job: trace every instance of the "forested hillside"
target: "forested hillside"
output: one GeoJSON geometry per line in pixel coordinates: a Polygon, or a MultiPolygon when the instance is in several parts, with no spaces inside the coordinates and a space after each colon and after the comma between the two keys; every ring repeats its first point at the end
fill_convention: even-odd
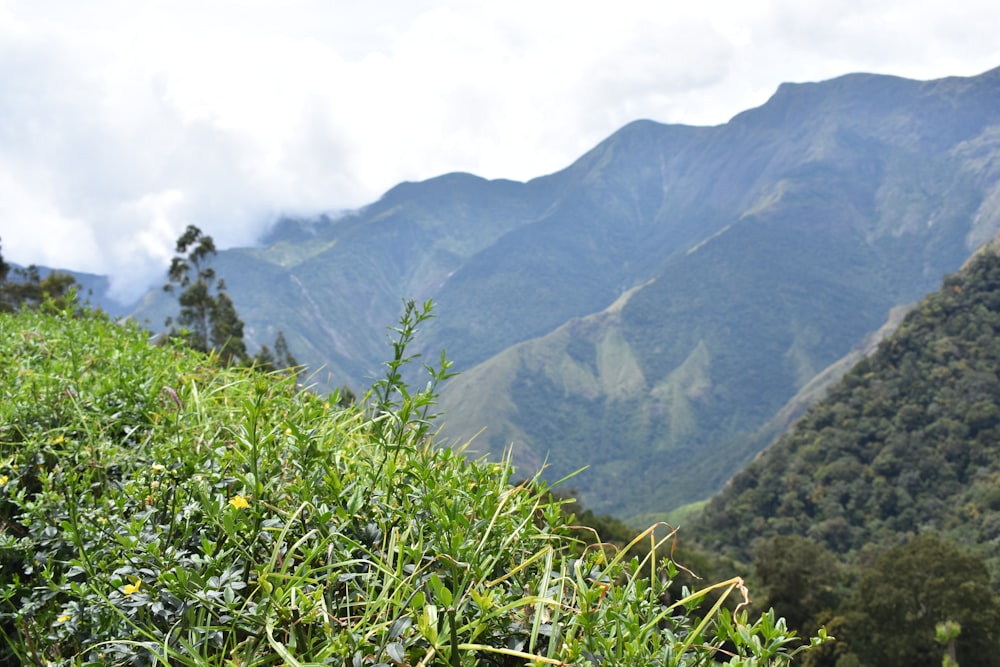
{"type": "Polygon", "coordinates": [[[714,543],[746,558],[756,541],[774,534],[797,534],[811,537],[836,553],[848,553],[896,541],[899,534],[938,531],[968,545],[980,545],[994,563],[994,575],[1000,576],[1000,403],[1000,259],[992,252],[984,252],[964,271],[948,278],[940,291],[923,300],[872,356],[858,363],[824,399],[805,414],[792,431],[735,476],[705,510],[705,525],[718,537],[714,543]]]}
{"type": "Polygon", "coordinates": [[[932,646],[935,623],[958,620],[964,628],[958,642],[960,664],[997,664],[995,628],[985,629],[1000,617],[993,592],[1000,587],[1000,259],[992,247],[980,253],[962,271],[946,279],[941,289],[919,303],[874,354],[860,362],[786,434],[731,480],[707,506],[697,526],[689,530],[712,553],[725,554],[755,568],[771,601],[799,627],[826,622],[840,627],[834,634],[846,635],[846,645],[870,654],[861,664],[940,664],[937,657],[918,657],[932,646]],[[905,654],[917,662],[899,661],[905,654]]]}

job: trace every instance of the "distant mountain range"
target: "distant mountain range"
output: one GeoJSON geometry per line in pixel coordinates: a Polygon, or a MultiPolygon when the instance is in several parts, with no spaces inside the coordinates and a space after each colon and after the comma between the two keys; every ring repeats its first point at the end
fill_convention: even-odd
{"type": "MultiPolygon", "coordinates": [[[[783,84],[767,103],[714,128],[636,122],[626,126],[560,172],[524,183],[457,174],[396,186],[376,202],[345,217],[282,221],[258,247],[221,251],[215,263],[247,325],[250,347],[271,342],[282,329],[296,358],[316,369],[319,386],[367,387],[389,353],[384,328],[397,320],[403,298],[435,299],[437,317],[421,336],[423,350],[434,356],[444,347],[462,374],[446,386],[442,399],[445,437],[461,442],[482,430],[471,447],[497,456],[508,446],[527,476],[545,462],[552,480],[583,466],[591,467],[569,482],[588,508],[638,520],[709,496],[758,452],[792,410],[788,401],[821,394],[811,382],[885,323],[892,309],[919,300],[1000,228],[1000,68],[975,77],[920,81],[856,73],[820,83],[783,84]]],[[[167,296],[151,293],[133,315],[155,327],[174,309],[167,296]]]]}

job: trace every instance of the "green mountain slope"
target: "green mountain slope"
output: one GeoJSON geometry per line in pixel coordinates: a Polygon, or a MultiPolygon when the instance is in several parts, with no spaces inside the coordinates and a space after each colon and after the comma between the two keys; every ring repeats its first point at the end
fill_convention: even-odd
{"type": "Polygon", "coordinates": [[[924,533],[937,533],[982,555],[995,582],[1000,581],[1000,407],[1000,258],[993,249],[980,253],[963,271],[946,279],[942,288],[919,303],[873,355],[861,361],[783,437],[737,474],[707,506],[694,533],[710,548],[749,562],[757,547],[776,535],[802,536],[851,559],[898,543],[901,537],[924,533]]]}
{"type": "MultiPolygon", "coordinates": [[[[965,260],[982,229],[994,230],[998,221],[992,203],[999,183],[992,133],[998,118],[994,110],[960,128],[928,123],[944,100],[971,90],[964,81],[928,84],[854,75],[823,84],[783,87],[766,106],[738,117],[717,131],[730,139],[722,144],[753,167],[749,171],[726,160],[693,163],[687,178],[712,164],[715,174],[700,174],[702,183],[720,187],[708,200],[734,208],[713,213],[724,225],[696,244],[663,257],[657,272],[614,311],[509,350],[467,373],[467,379],[444,393],[450,431],[464,435],[487,425],[479,446],[496,453],[512,440],[521,463],[529,468],[546,459],[553,479],[586,464],[592,467],[573,481],[588,506],[628,517],[668,509],[706,497],[767,443],[754,435],[821,371],[852,350],[867,334],[879,328],[893,307],[916,300],[965,260]],[[579,378],[586,364],[569,363],[570,359],[598,358],[604,340],[619,340],[628,357],[622,369],[630,395],[579,378]],[[614,336],[589,337],[595,321],[614,330],[614,336]],[[466,411],[475,404],[499,404],[507,409],[466,411]],[[498,397],[498,386],[509,386],[509,395],[498,397]],[[497,368],[507,369],[501,382],[494,376],[497,368]]],[[[995,72],[982,83],[997,92],[995,72]]],[[[970,107],[980,106],[979,97],[970,94],[970,107]]]]}

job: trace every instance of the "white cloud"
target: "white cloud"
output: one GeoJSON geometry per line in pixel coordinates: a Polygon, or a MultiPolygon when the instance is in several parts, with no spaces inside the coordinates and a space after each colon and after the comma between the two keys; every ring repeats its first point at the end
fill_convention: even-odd
{"type": "Polygon", "coordinates": [[[781,81],[814,80],[865,69],[921,78],[974,74],[1000,64],[1000,50],[991,27],[1000,24],[1000,4],[990,1],[827,0],[823,2],[704,0],[696,5],[658,0],[622,0],[618,4],[528,0],[483,3],[460,0],[385,2],[369,7],[340,0],[154,0],[138,3],[122,0],[0,0],[0,236],[7,259],[113,273],[120,294],[130,296],[162,279],[175,237],[191,222],[214,236],[218,245],[249,244],[281,213],[309,214],[363,205],[397,183],[461,169],[489,177],[529,178],[561,168],[626,122],[639,117],[699,124],[719,124],[745,108],[762,103],[781,81]]]}

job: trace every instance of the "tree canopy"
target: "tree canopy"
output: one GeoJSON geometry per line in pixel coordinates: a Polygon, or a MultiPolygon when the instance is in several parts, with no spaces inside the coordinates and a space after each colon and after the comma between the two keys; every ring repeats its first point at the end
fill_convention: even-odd
{"type": "Polygon", "coordinates": [[[23,268],[10,266],[0,254],[0,312],[12,312],[22,307],[37,309],[47,302],[56,310],[63,310],[76,299],[76,291],[79,286],[75,278],[67,273],[51,271],[43,278],[38,267],[33,265],[23,268]]]}
{"type": "MultiPolygon", "coordinates": [[[[197,226],[189,225],[176,244],[176,255],[171,262],[164,290],[168,292],[179,290],[180,315],[175,320],[182,330],[172,329],[172,333],[183,338],[191,348],[206,352],[213,351],[227,364],[247,360],[247,352],[243,337],[244,322],[238,316],[232,300],[226,292],[224,281],[217,276],[209,261],[217,252],[212,237],[205,235],[197,226]]],[[[166,324],[169,328],[174,322],[173,318],[168,318],[166,324]]]]}
{"type": "Polygon", "coordinates": [[[986,250],[917,305],[871,356],[861,361],[786,433],[734,478],[706,507],[693,533],[709,552],[724,554],[749,567],[765,594],[762,603],[771,605],[802,632],[824,625],[840,641],[809,656],[809,664],[896,665],[938,665],[947,647],[954,650],[959,665],[1000,665],[1000,657],[983,647],[994,646],[1000,584],[1000,330],[1000,256],[986,250]],[[959,623],[960,634],[944,633],[943,645],[936,640],[936,627],[950,622],[959,623]]]}

